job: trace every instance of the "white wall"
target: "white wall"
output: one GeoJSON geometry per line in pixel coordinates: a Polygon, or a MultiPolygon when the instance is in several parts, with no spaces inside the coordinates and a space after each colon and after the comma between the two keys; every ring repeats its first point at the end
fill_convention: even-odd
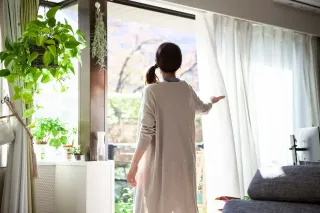
{"type": "Polygon", "coordinates": [[[165,1],[179,4],[187,6],[211,11],[222,14],[253,21],[267,24],[281,27],[298,31],[316,35],[320,36],[320,15],[309,12],[302,11],[275,3],[271,0],[163,0],[165,1]]]}

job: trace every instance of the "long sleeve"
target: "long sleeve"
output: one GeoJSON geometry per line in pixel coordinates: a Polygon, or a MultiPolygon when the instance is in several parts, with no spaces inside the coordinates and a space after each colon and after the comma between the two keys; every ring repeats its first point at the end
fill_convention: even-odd
{"type": "Polygon", "coordinates": [[[137,151],[141,151],[144,152],[148,147],[152,140],[155,135],[156,130],[155,111],[155,99],[153,94],[149,87],[146,87],[144,91],[141,105],[140,118],[140,122],[138,136],[138,142],[137,151]]]}
{"type": "Polygon", "coordinates": [[[201,100],[192,87],[190,86],[191,93],[192,99],[193,103],[194,101],[195,106],[195,110],[197,114],[205,114],[209,112],[212,108],[213,103],[209,102],[206,103],[201,100]]]}

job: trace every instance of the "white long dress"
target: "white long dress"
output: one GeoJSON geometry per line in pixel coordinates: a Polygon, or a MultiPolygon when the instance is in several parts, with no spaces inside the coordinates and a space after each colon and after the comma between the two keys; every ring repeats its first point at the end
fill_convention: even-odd
{"type": "Polygon", "coordinates": [[[147,86],[144,91],[141,109],[137,151],[147,150],[140,162],[136,178],[137,182],[134,212],[137,213],[194,213],[198,212],[197,208],[196,189],[196,163],[195,140],[195,115],[196,111],[203,113],[207,112],[212,108],[212,104],[202,102],[191,87],[184,81],[178,82],[163,82],[147,86]]]}

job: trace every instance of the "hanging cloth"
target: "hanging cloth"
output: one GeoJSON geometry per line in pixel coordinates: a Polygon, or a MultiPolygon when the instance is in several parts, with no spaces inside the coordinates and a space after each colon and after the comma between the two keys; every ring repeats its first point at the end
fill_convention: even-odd
{"type": "MultiPolygon", "coordinates": [[[[8,116],[4,116],[8,121],[10,124],[10,119],[9,121],[8,117],[15,116],[19,122],[23,127],[26,131],[30,139],[32,151],[32,156],[33,172],[33,176],[34,178],[38,178],[39,177],[38,172],[38,167],[37,162],[36,155],[34,151],[33,136],[29,129],[27,127],[23,120],[18,114],[14,108],[13,105],[10,100],[9,97],[5,97],[4,100],[1,100],[2,105],[3,104],[5,103],[13,114],[8,116]]],[[[2,132],[1,131],[1,123],[0,126],[0,136],[2,132]]],[[[11,128],[12,132],[13,132],[12,126],[11,128]]],[[[15,139],[13,137],[13,139],[11,142],[15,139]]],[[[1,140],[0,138],[0,142],[1,144],[1,140]]],[[[8,134],[10,134],[9,132],[8,134]]],[[[11,127],[11,124],[10,125],[11,127]]]]}
{"type": "Polygon", "coordinates": [[[0,117],[0,146],[7,144],[8,144],[14,141],[15,137],[9,116],[4,116],[0,117]]]}

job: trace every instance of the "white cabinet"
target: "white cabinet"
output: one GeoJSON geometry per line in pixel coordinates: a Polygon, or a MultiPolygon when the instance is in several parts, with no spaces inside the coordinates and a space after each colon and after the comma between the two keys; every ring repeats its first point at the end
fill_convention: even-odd
{"type": "Polygon", "coordinates": [[[55,189],[55,200],[56,212],[61,213],[114,213],[114,161],[96,161],[94,162],[75,162],[57,163],[56,166],[55,189]]]}

